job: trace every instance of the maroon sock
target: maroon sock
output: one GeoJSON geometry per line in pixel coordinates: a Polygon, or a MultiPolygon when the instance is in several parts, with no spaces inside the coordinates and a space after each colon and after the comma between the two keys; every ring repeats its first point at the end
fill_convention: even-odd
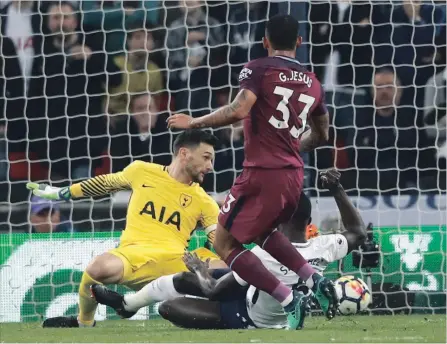
{"type": "Polygon", "coordinates": [[[226,260],[226,264],[242,278],[248,284],[266,292],[276,299],[278,302],[282,303],[291,295],[291,289],[279,281],[273,274],[268,271],[258,257],[248,250],[246,250],[241,247],[233,250],[226,260]]]}
{"type": "Polygon", "coordinates": [[[291,243],[286,236],[279,231],[275,230],[266,238],[262,244],[262,248],[282,264],[294,272],[302,279],[306,281],[316,272],[291,243]]]}

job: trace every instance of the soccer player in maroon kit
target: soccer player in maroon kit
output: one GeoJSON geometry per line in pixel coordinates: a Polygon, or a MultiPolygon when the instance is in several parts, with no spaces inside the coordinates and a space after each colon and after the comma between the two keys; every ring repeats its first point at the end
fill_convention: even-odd
{"type": "Polygon", "coordinates": [[[329,117],[324,101],[324,91],[313,73],[309,72],[295,60],[296,50],[302,40],[298,33],[298,22],[290,15],[278,15],[271,18],[267,24],[263,43],[268,52],[268,57],[253,60],[246,64],[240,73],[240,91],[232,103],[219,109],[208,115],[196,119],[184,114],[175,114],[168,119],[168,127],[182,129],[226,126],[243,119],[245,144],[245,158],[243,172],[236,180],[221,209],[213,247],[231,269],[249,284],[268,293],[281,303],[288,314],[289,328],[301,329],[304,318],[304,295],[290,289],[267,270],[259,259],[241,244],[255,242],[282,264],[299,275],[313,291],[327,317],[331,319],[335,314],[338,302],[332,282],[317,273],[297,251],[286,237],[275,229],[281,223],[287,222],[293,214],[298,204],[304,180],[304,164],[299,153],[312,150],[328,140],[329,117]],[[310,126],[310,130],[305,131],[306,124],[310,126]]]}

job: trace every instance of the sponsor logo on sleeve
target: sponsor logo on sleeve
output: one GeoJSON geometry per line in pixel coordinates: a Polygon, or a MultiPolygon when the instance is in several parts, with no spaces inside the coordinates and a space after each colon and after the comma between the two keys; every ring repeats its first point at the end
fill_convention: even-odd
{"type": "Polygon", "coordinates": [[[248,68],[247,69],[246,67],[242,69],[239,75],[239,81],[241,81],[250,77],[252,73],[252,70],[248,68]]]}

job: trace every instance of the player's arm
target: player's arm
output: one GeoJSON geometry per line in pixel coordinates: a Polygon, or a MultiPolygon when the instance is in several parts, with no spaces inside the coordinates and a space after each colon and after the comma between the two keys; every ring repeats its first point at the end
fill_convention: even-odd
{"type": "Polygon", "coordinates": [[[213,289],[211,289],[207,296],[209,300],[216,301],[227,301],[234,300],[237,295],[241,295],[241,292],[245,290],[248,284],[237,276],[234,272],[230,272],[218,279],[213,289]]]}
{"type": "Polygon", "coordinates": [[[72,185],[68,187],[58,188],[45,184],[27,183],[27,188],[33,191],[33,194],[43,198],[54,200],[64,200],[75,199],[85,197],[103,196],[114,192],[131,188],[130,183],[122,173],[121,171],[117,173],[101,175],[72,185]]]}
{"type": "Polygon", "coordinates": [[[167,121],[169,128],[178,128],[180,129],[195,128],[219,127],[229,125],[244,119],[249,114],[252,107],[257,99],[256,95],[251,90],[245,89],[241,89],[231,104],[224,106],[215,111],[210,114],[197,118],[193,118],[190,116],[183,114],[176,114],[169,117],[167,121]]]}
{"type": "Polygon", "coordinates": [[[218,218],[219,214],[219,207],[214,199],[210,195],[205,194],[202,204],[202,212],[200,220],[201,223],[207,236],[208,242],[211,246],[214,244],[215,232],[217,225],[218,218]]]}
{"type": "Polygon", "coordinates": [[[197,276],[197,280],[204,295],[206,297],[210,300],[219,301],[225,301],[234,300],[236,295],[240,295],[241,289],[245,289],[247,285],[245,281],[242,280],[231,271],[217,280],[213,279],[209,273],[207,264],[203,262],[194,254],[187,252],[186,251],[183,259],[187,268],[197,276]]]}
{"type": "Polygon", "coordinates": [[[195,119],[190,116],[183,114],[176,114],[168,118],[168,128],[186,129],[193,128],[218,127],[229,125],[239,121],[247,117],[261,92],[262,84],[262,78],[264,74],[264,69],[254,63],[249,62],[241,71],[239,76],[240,90],[234,100],[228,105],[222,107],[208,115],[195,119]]]}
{"type": "Polygon", "coordinates": [[[219,127],[232,124],[241,120],[248,116],[251,110],[257,99],[256,95],[251,91],[247,89],[241,89],[231,104],[224,106],[210,114],[202,117],[193,119],[191,122],[191,128],[219,127]]]}
{"type": "Polygon", "coordinates": [[[216,225],[212,225],[206,228],[205,229],[205,233],[207,236],[207,240],[209,248],[214,245],[215,235],[215,231],[217,226],[216,225]]]}
{"type": "Polygon", "coordinates": [[[323,114],[318,116],[311,116],[309,121],[310,129],[303,133],[300,140],[300,152],[309,152],[322,145],[328,141],[329,135],[329,113],[327,112],[323,114]]]}
{"type": "Polygon", "coordinates": [[[341,173],[334,169],[330,169],[320,173],[320,178],[324,187],[328,188],[335,200],[341,216],[341,219],[346,230],[342,234],[346,238],[348,245],[348,253],[358,248],[361,244],[363,244],[367,237],[366,227],[358,211],[353,205],[339,181],[341,173]]]}
{"type": "Polygon", "coordinates": [[[320,86],[320,96],[318,102],[315,107],[312,111],[309,117],[309,123],[310,129],[303,133],[300,139],[300,152],[307,152],[311,151],[327,142],[329,138],[329,114],[326,106],[324,97],[325,95],[324,89],[320,86]]]}
{"type": "Polygon", "coordinates": [[[133,176],[137,171],[141,162],[135,161],[122,171],[115,173],[102,175],[94,177],[67,187],[60,188],[51,186],[46,184],[27,183],[27,188],[33,191],[33,194],[46,199],[55,200],[66,200],[87,197],[101,196],[122,190],[128,190],[132,188],[131,181],[133,176]]]}

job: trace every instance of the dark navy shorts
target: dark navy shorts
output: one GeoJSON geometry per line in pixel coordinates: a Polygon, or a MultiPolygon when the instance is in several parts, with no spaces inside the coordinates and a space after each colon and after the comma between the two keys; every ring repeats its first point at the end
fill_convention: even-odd
{"type": "Polygon", "coordinates": [[[245,298],[232,301],[220,302],[220,313],[222,321],[225,323],[228,329],[242,329],[255,328],[255,325],[249,316],[247,310],[246,298],[245,298]]]}
{"type": "MultiPolygon", "coordinates": [[[[240,329],[255,328],[255,325],[249,316],[247,311],[246,296],[246,289],[239,295],[237,295],[235,300],[230,301],[226,301],[220,302],[220,313],[222,321],[225,323],[228,329],[240,329]]],[[[217,269],[213,270],[211,274],[214,279],[218,279],[231,271],[230,269],[217,269]]]]}
{"type": "Polygon", "coordinates": [[[217,280],[227,274],[233,270],[226,268],[227,269],[222,268],[223,269],[219,269],[209,270],[212,277],[213,278],[217,280]]]}

